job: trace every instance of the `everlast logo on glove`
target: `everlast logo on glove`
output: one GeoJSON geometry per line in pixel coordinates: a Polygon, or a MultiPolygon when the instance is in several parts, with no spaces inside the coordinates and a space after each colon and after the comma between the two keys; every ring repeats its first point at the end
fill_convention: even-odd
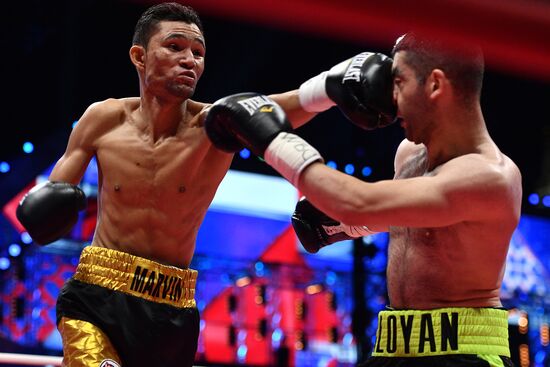
{"type": "MultiPolygon", "coordinates": [[[[267,97],[262,95],[258,95],[251,98],[243,99],[245,100],[238,101],[238,104],[245,108],[248,113],[252,116],[260,107],[268,105],[273,106],[273,101],[267,97]]],[[[261,112],[271,112],[272,110],[267,111],[262,108],[261,112]]]]}
{"type": "Polygon", "coordinates": [[[361,78],[361,69],[365,60],[374,53],[364,52],[354,57],[351,61],[348,67],[342,80],[342,84],[349,80],[353,80],[354,81],[359,82],[361,78]]]}

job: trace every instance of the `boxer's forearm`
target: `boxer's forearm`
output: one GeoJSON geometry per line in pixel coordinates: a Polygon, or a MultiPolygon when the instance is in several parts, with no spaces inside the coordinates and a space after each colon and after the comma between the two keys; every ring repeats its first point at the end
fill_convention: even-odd
{"type": "Polygon", "coordinates": [[[294,90],[283,93],[270,95],[269,97],[271,98],[281,106],[285,112],[289,121],[294,129],[295,129],[303,125],[312,119],[317,113],[312,112],[308,112],[304,110],[300,103],[298,95],[298,90],[294,90]]]}
{"type": "Polygon", "coordinates": [[[306,197],[319,209],[331,217],[348,225],[359,226],[366,225],[371,232],[387,232],[389,226],[379,223],[375,210],[371,212],[372,208],[378,206],[374,204],[375,200],[367,200],[369,189],[367,186],[370,184],[353,177],[332,169],[321,163],[313,163],[304,169],[299,178],[297,187],[302,194],[306,197]],[[372,207],[366,204],[373,202],[372,207]]]}

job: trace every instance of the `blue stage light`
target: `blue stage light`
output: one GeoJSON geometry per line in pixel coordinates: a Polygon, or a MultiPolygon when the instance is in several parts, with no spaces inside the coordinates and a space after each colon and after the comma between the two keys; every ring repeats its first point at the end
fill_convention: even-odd
{"type": "Polygon", "coordinates": [[[546,358],[546,352],[543,350],[539,350],[535,355],[535,360],[536,366],[543,366],[543,363],[546,358]]]}
{"type": "Polygon", "coordinates": [[[22,242],[26,244],[31,244],[33,241],[31,237],[28,233],[29,232],[23,232],[20,237],[22,242]]]}
{"type": "Polygon", "coordinates": [[[528,199],[530,204],[533,205],[538,205],[540,201],[540,198],[538,194],[534,193],[530,194],[528,199]]]}
{"type": "Polygon", "coordinates": [[[546,207],[550,207],[550,195],[545,195],[547,196],[544,196],[542,200],[542,204],[546,207]]]}
{"type": "Polygon", "coordinates": [[[239,361],[244,361],[246,357],[248,351],[246,345],[240,345],[237,350],[237,354],[239,361]]]}
{"type": "Polygon", "coordinates": [[[344,169],[346,174],[352,175],[355,171],[354,165],[352,164],[347,164],[344,169]]]}
{"type": "Polygon", "coordinates": [[[278,343],[282,340],[283,336],[283,333],[281,329],[280,328],[276,328],[273,332],[272,335],[272,341],[278,343]]]}
{"type": "Polygon", "coordinates": [[[331,271],[326,272],[325,281],[326,282],[328,286],[329,285],[331,286],[335,284],[337,280],[337,276],[335,272],[331,271]]]}
{"type": "Polygon", "coordinates": [[[23,151],[28,154],[32,153],[34,150],[34,145],[30,142],[25,142],[23,145],[23,151]]]}
{"type": "Polygon", "coordinates": [[[239,154],[241,158],[246,159],[248,159],[249,158],[251,154],[249,150],[245,148],[241,150],[239,154]]]}
{"type": "Polygon", "coordinates": [[[372,173],[372,169],[370,168],[372,167],[367,166],[363,167],[362,171],[362,175],[366,177],[370,176],[372,173]]]}
{"type": "Polygon", "coordinates": [[[264,266],[263,262],[256,262],[254,266],[255,266],[255,270],[258,272],[262,272],[264,270],[264,266]]]}
{"type": "Polygon", "coordinates": [[[80,120],[75,120],[72,124],[72,128],[74,129],[77,124],[79,121],[80,120]]]}
{"type": "Polygon", "coordinates": [[[336,162],[332,161],[329,161],[325,164],[329,167],[333,169],[337,169],[337,165],[336,162]]]}
{"type": "Polygon", "coordinates": [[[0,257],[0,270],[6,270],[10,267],[11,263],[9,259],[5,257],[0,257]]]}
{"type": "Polygon", "coordinates": [[[348,332],[349,333],[345,333],[342,339],[342,344],[348,346],[352,344],[354,337],[353,339],[353,334],[348,332]]]}
{"type": "Polygon", "coordinates": [[[8,248],[8,253],[11,255],[9,256],[15,257],[19,256],[21,253],[21,247],[17,244],[13,243],[15,244],[11,244],[8,248]]]}
{"type": "Polygon", "coordinates": [[[10,171],[10,164],[4,161],[2,162],[0,162],[0,172],[2,173],[6,173],[10,171]]]}

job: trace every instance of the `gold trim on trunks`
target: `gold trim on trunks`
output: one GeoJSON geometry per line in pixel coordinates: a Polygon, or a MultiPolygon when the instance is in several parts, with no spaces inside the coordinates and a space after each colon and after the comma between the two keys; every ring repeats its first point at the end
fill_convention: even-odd
{"type": "Polygon", "coordinates": [[[92,367],[103,366],[102,362],[109,361],[117,362],[108,365],[112,366],[121,364],[120,359],[115,349],[108,338],[97,326],[85,321],[72,319],[63,317],[59,323],[58,327],[63,339],[63,353],[64,355],[62,365],[66,367],[79,367],[86,366],[92,367]]]}
{"type": "Polygon", "coordinates": [[[196,307],[195,297],[195,288],[198,271],[190,269],[183,269],[158,263],[147,259],[111,249],[94,246],[88,246],[83,249],[74,278],[79,281],[100,286],[112,290],[121,292],[155,302],[168,304],[179,308],[190,307],[196,307]]]}

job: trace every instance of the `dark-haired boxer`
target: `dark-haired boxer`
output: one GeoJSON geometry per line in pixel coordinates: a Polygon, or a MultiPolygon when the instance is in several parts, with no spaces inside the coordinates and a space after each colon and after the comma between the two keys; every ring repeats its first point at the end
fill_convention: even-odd
{"type": "MultiPolygon", "coordinates": [[[[25,196],[17,210],[18,218],[38,244],[46,244],[58,239],[71,229],[86,204],[86,196],[77,186],[94,155],[99,168],[98,219],[92,244],[84,249],[75,275],[63,287],[57,302],[57,323],[63,339],[64,362],[65,366],[191,366],[196,352],[199,329],[199,314],[195,305],[194,295],[197,272],[188,268],[193,256],[198,230],[218,186],[229,168],[234,153],[242,147],[241,143],[224,145],[225,152],[214,148],[206,135],[202,123],[210,105],[190,99],[204,70],[205,42],[200,19],[192,9],[175,3],[162,3],[146,10],[136,25],[130,57],[138,73],[140,85],[140,97],[107,100],[90,105],[71,133],[65,153],[56,164],[47,182],[34,188],[25,196]]],[[[272,96],[284,109],[294,127],[300,126],[317,113],[337,104],[352,121],[366,128],[373,128],[389,122],[393,113],[391,99],[391,59],[381,55],[366,53],[344,62],[300,89],[272,96]],[[374,91],[386,88],[379,96],[374,91]]],[[[254,110],[262,99],[247,100],[246,108],[254,110]]]]}
{"type": "MultiPolygon", "coordinates": [[[[440,41],[410,33],[399,39],[393,50],[393,94],[397,107],[397,114],[406,136],[395,154],[395,179],[368,183],[327,167],[318,151],[291,131],[283,113],[266,113],[261,105],[249,117],[239,109],[241,95],[229,96],[215,103],[205,122],[206,130],[214,143],[238,141],[260,155],[303,193],[307,198],[299,202],[292,218],[295,230],[307,250],[313,252],[336,241],[358,237],[379,231],[390,231],[387,271],[387,284],[390,302],[388,310],[379,313],[376,345],[364,366],[493,366],[511,366],[507,326],[507,311],[503,309],[499,297],[509,242],[519,220],[522,193],[521,176],[517,166],[499,150],[487,131],[479,101],[483,74],[483,59],[480,51],[473,47],[449,47],[440,41]]],[[[320,105],[326,96],[314,93],[311,99],[320,105]]]]}

